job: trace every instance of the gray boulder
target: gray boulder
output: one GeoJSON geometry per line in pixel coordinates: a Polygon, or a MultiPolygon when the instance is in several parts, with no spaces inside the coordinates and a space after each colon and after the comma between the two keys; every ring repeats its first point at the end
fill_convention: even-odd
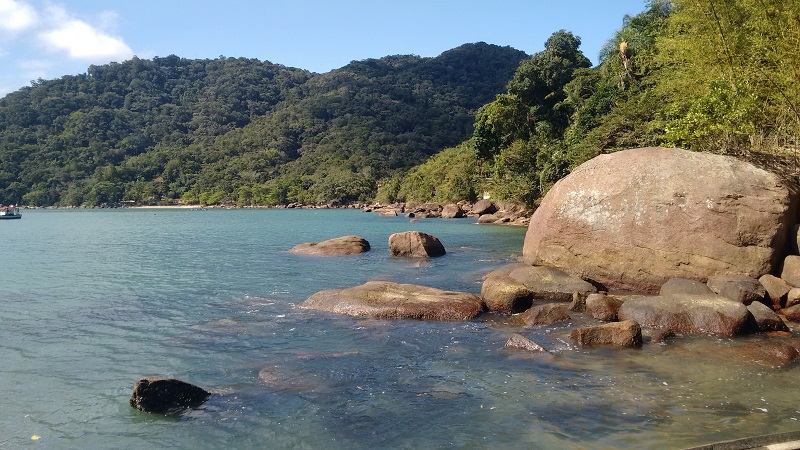
{"type": "Polygon", "coordinates": [[[751,314],[755,331],[763,332],[772,331],[789,331],[789,329],[778,314],[777,314],[769,307],[759,302],[754,302],[746,307],[751,314]]]}
{"type": "Polygon", "coordinates": [[[531,307],[534,301],[549,302],[572,302],[574,293],[584,296],[597,291],[593,285],[579,278],[572,276],[561,270],[549,267],[535,267],[520,263],[512,263],[496,270],[487,275],[482,287],[481,294],[489,310],[511,314],[521,312],[531,307]]]}
{"type": "Polygon", "coordinates": [[[616,322],[590,327],[577,328],[571,331],[570,337],[580,345],[585,346],[600,346],[609,345],[627,347],[641,347],[643,342],[641,327],[636,321],[628,320],[629,321],[616,322]]]}
{"type": "Polygon", "coordinates": [[[581,165],[553,186],[532,216],[524,244],[524,261],[529,264],[564,268],[584,278],[595,280],[611,288],[621,288],[641,292],[655,292],[669,278],[707,279],[721,273],[758,277],[773,270],[780,262],[791,217],[791,195],[785,184],[775,175],[732,157],[665,148],[642,148],[601,155],[581,165]]]}
{"type": "Polygon", "coordinates": [[[762,284],[755,278],[744,276],[727,276],[715,276],[708,279],[707,286],[715,293],[735,301],[748,305],[755,301],[764,302],[766,295],[766,290],[762,284]]]}
{"type": "Polygon", "coordinates": [[[470,293],[449,291],[423,286],[382,281],[371,281],[359,286],[349,288],[324,290],[316,293],[298,305],[301,308],[359,317],[368,317],[380,319],[407,319],[453,321],[461,321],[473,319],[483,311],[484,307],[480,297],[470,293]]]}
{"type": "Polygon", "coordinates": [[[695,334],[708,334],[722,336],[732,336],[744,332],[750,315],[745,305],[716,295],[695,295],[675,294],[666,296],[645,297],[634,298],[626,301],[619,310],[618,316],[619,320],[635,320],[644,327],[649,328],[668,329],[676,333],[695,334]]]}
{"type": "Polygon", "coordinates": [[[179,380],[157,377],[144,377],[135,383],[134,390],[129,402],[132,407],[144,412],[162,414],[176,413],[186,408],[198,407],[208,399],[210,393],[199,387],[179,380]]]}
{"type": "Polygon", "coordinates": [[[324,256],[345,255],[359,254],[370,250],[370,243],[365,239],[358,236],[345,236],[320,242],[310,242],[296,245],[288,252],[299,254],[324,256]]]}
{"type": "Polygon", "coordinates": [[[389,240],[389,247],[391,256],[408,257],[436,257],[444,255],[446,252],[444,247],[437,237],[418,231],[408,231],[390,235],[389,240]]]}

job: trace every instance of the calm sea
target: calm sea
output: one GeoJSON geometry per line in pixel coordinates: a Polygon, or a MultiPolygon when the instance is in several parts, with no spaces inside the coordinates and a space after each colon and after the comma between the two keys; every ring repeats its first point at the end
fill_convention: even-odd
{"type": "Polygon", "coordinates": [[[714,349],[746,340],[677,339],[668,345],[647,345],[641,350],[578,349],[567,339],[570,327],[590,321],[576,314],[571,324],[522,330],[509,325],[507,317],[488,315],[467,323],[365,320],[300,310],[295,305],[320,289],[351,286],[378,279],[480,293],[482,275],[520,256],[525,229],[476,225],[472,219],[426,220],[417,223],[350,210],[136,210],[23,211],[22,220],[0,222],[0,448],[240,449],[257,448],[676,448],[751,435],[797,430],[800,417],[799,368],[776,369],[713,359],[714,349]],[[146,375],[176,377],[217,393],[202,407],[175,418],[141,413],[127,405],[135,380],[146,375]],[[449,253],[424,263],[388,257],[388,235],[414,229],[438,236],[449,253]],[[363,236],[372,244],[372,251],[360,256],[319,258],[286,254],[294,244],[352,234],[363,236]],[[501,349],[506,339],[517,330],[554,351],[551,357],[533,357],[501,349]]]}

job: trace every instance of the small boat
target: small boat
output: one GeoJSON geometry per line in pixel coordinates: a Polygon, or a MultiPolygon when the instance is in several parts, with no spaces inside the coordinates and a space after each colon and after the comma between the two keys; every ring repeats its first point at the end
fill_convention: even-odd
{"type": "Polygon", "coordinates": [[[0,204],[0,220],[11,219],[21,219],[21,214],[17,206],[8,206],[2,207],[0,204]]]}

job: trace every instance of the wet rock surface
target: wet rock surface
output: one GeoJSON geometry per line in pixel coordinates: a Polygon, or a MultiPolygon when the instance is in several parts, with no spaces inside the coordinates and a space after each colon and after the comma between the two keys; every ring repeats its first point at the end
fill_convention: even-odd
{"type": "Polygon", "coordinates": [[[135,383],[134,390],[129,402],[131,406],[143,412],[163,414],[176,413],[186,408],[197,407],[204,403],[211,394],[197,386],[175,379],[156,377],[144,377],[135,383]]]}

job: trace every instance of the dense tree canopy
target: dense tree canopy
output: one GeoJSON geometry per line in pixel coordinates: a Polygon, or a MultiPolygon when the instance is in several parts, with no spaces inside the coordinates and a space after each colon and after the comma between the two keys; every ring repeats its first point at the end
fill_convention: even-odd
{"type": "Polygon", "coordinates": [[[173,56],[90,67],[86,74],[49,81],[42,80],[0,99],[0,203],[89,205],[126,200],[147,203],[182,197],[189,202],[251,204],[350,202],[373,197],[379,179],[413,166],[443,148],[456,144],[471,135],[474,111],[499,93],[525,54],[514,49],[481,43],[464,45],[434,58],[397,56],[353,62],[343,68],[321,75],[250,59],[187,60],[173,56]]]}

